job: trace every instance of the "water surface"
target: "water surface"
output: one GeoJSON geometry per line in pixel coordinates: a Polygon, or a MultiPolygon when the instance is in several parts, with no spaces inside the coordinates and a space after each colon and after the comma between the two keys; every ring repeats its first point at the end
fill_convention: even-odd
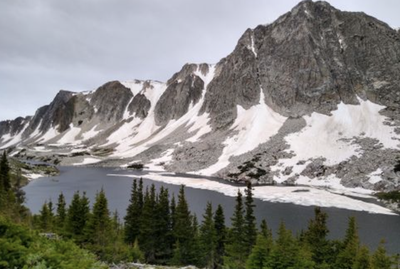
{"type": "MultiPolygon", "coordinates": [[[[60,192],[63,192],[68,204],[71,200],[74,192],[78,190],[85,192],[92,202],[98,190],[104,189],[109,202],[110,211],[118,210],[120,216],[123,217],[128,206],[133,179],[122,176],[110,177],[106,174],[136,174],[143,177],[144,187],[154,184],[157,190],[162,186],[168,188],[171,194],[178,193],[180,186],[163,183],[146,179],[146,173],[107,168],[60,167],[60,176],[35,179],[24,188],[27,199],[27,205],[33,213],[38,213],[43,203],[51,199],[55,205],[60,192]]],[[[376,248],[382,238],[387,241],[386,248],[391,253],[400,253],[400,216],[381,215],[335,208],[322,208],[329,215],[328,226],[330,231],[329,238],[340,238],[344,236],[349,216],[356,216],[361,242],[374,249],[376,248]]],[[[255,213],[259,224],[262,219],[266,219],[269,226],[276,232],[280,222],[284,221],[287,227],[296,232],[306,229],[310,218],[314,216],[314,208],[286,203],[273,203],[255,199],[255,213]]],[[[223,207],[228,225],[234,209],[235,199],[214,191],[197,189],[186,187],[186,196],[191,210],[201,221],[207,201],[211,201],[215,208],[220,203],[223,207]]]]}

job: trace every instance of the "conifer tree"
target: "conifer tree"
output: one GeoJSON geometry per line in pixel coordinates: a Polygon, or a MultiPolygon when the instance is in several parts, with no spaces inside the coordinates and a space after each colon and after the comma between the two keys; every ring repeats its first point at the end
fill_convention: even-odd
{"type": "Polygon", "coordinates": [[[192,264],[198,266],[202,263],[201,250],[200,237],[199,226],[196,214],[191,215],[192,223],[192,232],[193,236],[188,255],[188,264],[192,264]]]}
{"type": "Polygon", "coordinates": [[[247,182],[247,185],[245,191],[246,196],[245,201],[245,229],[244,229],[246,241],[246,254],[249,255],[251,251],[252,248],[256,242],[257,233],[256,220],[256,219],[254,215],[254,206],[255,208],[254,201],[252,191],[252,186],[250,182],[247,182]]]}
{"type": "Polygon", "coordinates": [[[78,242],[82,242],[83,238],[82,238],[85,226],[89,218],[90,209],[89,208],[89,202],[85,194],[81,198],[78,190],[74,195],[70,205],[67,212],[66,231],[72,236],[77,239],[78,242]]]}
{"type": "Polygon", "coordinates": [[[139,201],[142,196],[142,189],[138,189],[137,185],[137,181],[136,179],[133,181],[129,207],[128,205],[126,216],[124,217],[125,223],[125,242],[131,245],[133,245],[135,241],[138,237],[140,232],[140,225],[142,210],[142,206],[140,201],[139,201]]]}
{"type": "Polygon", "coordinates": [[[172,255],[172,234],[171,221],[170,210],[168,189],[163,189],[165,188],[161,186],[156,205],[155,214],[155,236],[157,242],[155,246],[155,254],[157,263],[166,264],[172,255]]]}
{"type": "Polygon", "coordinates": [[[362,246],[359,251],[355,260],[355,262],[352,268],[353,269],[372,269],[371,264],[371,260],[368,248],[364,246],[362,246]]]}
{"type": "Polygon", "coordinates": [[[57,228],[58,230],[62,230],[65,224],[66,216],[66,203],[65,198],[62,192],[61,192],[58,198],[56,213],[56,222],[57,228]]]}
{"type": "Polygon", "coordinates": [[[236,200],[235,210],[231,219],[232,227],[229,232],[228,237],[228,241],[226,247],[226,255],[224,258],[224,268],[232,268],[238,269],[245,268],[245,264],[247,259],[247,242],[245,235],[245,225],[243,204],[241,191],[239,189],[236,200]]]}
{"type": "Polygon", "coordinates": [[[200,236],[201,254],[202,266],[206,266],[208,268],[214,268],[216,252],[216,240],[217,238],[213,216],[212,204],[208,201],[203,218],[202,224],[200,228],[200,236]]]}
{"type": "Polygon", "coordinates": [[[251,269],[259,269],[257,268],[264,269],[267,265],[268,259],[272,249],[273,245],[272,232],[268,227],[265,219],[263,219],[260,226],[260,231],[257,237],[256,243],[251,252],[246,264],[247,264],[246,268],[251,269]]]}
{"type": "Polygon", "coordinates": [[[390,257],[388,257],[386,251],[384,247],[384,240],[382,240],[379,245],[377,249],[372,256],[372,262],[371,260],[372,266],[372,268],[377,269],[390,269],[393,263],[390,257]]]}
{"type": "Polygon", "coordinates": [[[357,256],[359,248],[359,239],[357,229],[356,222],[354,217],[350,217],[348,226],[341,251],[339,252],[337,256],[335,265],[337,268],[350,269],[352,268],[355,262],[355,260],[357,256]]]}
{"type": "Polygon", "coordinates": [[[144,253],[146,261],[150,263],[155,262],[155,246],[156,242],[155,223],[155,208],[156,204],[155,197],[155,188],[153,183],[149,192],[147,187],[144,199],[143,209],[141,217],[141,222],[139,238],[139,243],[144,253]]]}
{"type": "Polygon", "coordinates": [[[48,203],[47,204],[47,200],[43,205],[41,210],[40,211],[40,229],[44,232],[50,232],[52,227],[52,219],[48,203]]]}
{"type": "Polygon", "coordinates": [[[174,259],[176,263],[185,264],[191,264],[193,260],[192,254],[193,244],[193,234],[192,219],[186,199],[185,195],[184,186],[182,185],[179,192],[178,198],[178,202],[176,206],[175,215],[174,231],[173,232],[176,242],[179,242],[179,250],[180,256],[182,259],[179,263],[176,258],[177,248],[175,244],[174,259]]]}
{"type": "Polygon", "coordinates": [[[257,237],[256,243],[246,263],[246,269],[264,269],[267,265],[268,258],[270,250],[268,239],[262,234],[260,232],[257,237]]]}
{"type": "Polygon", "coordinates": [[[310,247],[313,254],[313,260],[318,264],[323,264],[328,262],[330,254],[329,243],[327,237],[329,231],[326,224],[327,220],[327,214],[321,211],[320,207],[315,207],[315,217],[309,221],[308,230],[305,232],[304,237],[306,242],[310,247]]]}
{"type": "Polygon", "coordinates": [[[3,151],[3,154],[0,161],[0,190],[4,190],[2,191],[7,192],[11,189],[10,174],[10,169],[6,153],[6,151],[3,151]]]}
{"type": "Polygon", "coordinates": [[[226,233],[225,218],[222,206],[219,204],[215,213],[214,220],[215,234],[216,232],[215,261],[214,268],[219,269],[223,267],[223,261],[225,254],[226,233]]]}
{"type": "Polygon", "coordinates": [[[103,188],[102,190],[96,194],[95,203],[94,202],[92,213],[89,218],[86,231],[87,241],[90,242],[96,246],[96,252],[101,255],[104,255],[107,244],[108,244],[111,232],[111,223],[110,214],[108,208],[108,201],[106,197],[103,188]]]}

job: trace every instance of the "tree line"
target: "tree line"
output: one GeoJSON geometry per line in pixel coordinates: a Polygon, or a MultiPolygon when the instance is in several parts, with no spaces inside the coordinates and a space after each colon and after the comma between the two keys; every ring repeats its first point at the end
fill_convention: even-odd
{"type": "Polygon", "coordinates": [[[86,195],[76,192],[67,209],[64,196],[60,194],[56,207],[49,203],[45,203],[39,215],[35,217],[36,227],[44,231],[54,231],[67,237],[72,238],[82,246],[95,253],[99,258],[110,262],[127,261],[138,261],[153,264],[182,266],[187,265],[194,265],[201,268],[264,269],[294,268],[298,269],[307,268],[380,269],[399,268],[399,256],[387,255],[383,241],[375,252],[371,253],[368,248],[360,244],[355,217],[350,217],[345,237],[341,240],[328,240],[327,214],[319,208],[315,208],[315,217],[309,221],[307,229],[295,235],[281,222],[275,238],[264,219],[258,228],[256,224],[252,186],[248,184],[243,194],[239,189],[236,198],[235,209],[231,219],[231,227],[226,226],[223,208],[219,205],[214,209],[211,203],[207,204],[200,224],[195,215],[191,213],[185,196],[185,189],[182,185],[175,200],[175,195],[170,195],[167,188],[161,187],[157,193],[154,184],[144,189],[142,179],[134,179],[132,186],[130,201],[126,214],[121,224],[117,213],[110,214],[107,204],[107,199],[103,190],[98,193],[91,210],[86,195]]]}
{"type": "Polygon", "coordinates": [[[323,268],[374,269],[399,268],[399,255],[391,256],[386,253],[383,241],[373,253],[360,243],[355,218],[350,218],[345,237],[340,240],[328,240],[327,214],[319,208],[315,208],[315,217],[309,221],[307,229],[295,235],[281,223],[275,237],[264,219],[258,228],[254,212],[255,207],[251,185],[247,185],[243,193],[238,190],[230,227],[225,226],[224,210],[219,204],[215,209],[211,203],[207,203],[200,224],[195,215],[191,213],[185,194],[185,189],[182,185],[177,196],[170,194],[167,188],[161,187],[157,192],[154,185],[144,188],[142,179],[133,179],[129,205],[124,218],[121,222],[117,212],[110,213],[104,189],[98,192],[92,207],[86,194],[76,191],[68,206],[61,192],[55,205],[52,201],[45,202],[39,214],[31,216],[23,204],[24,196],[16,179],[12,179],[6,154],[4,152],[0,160],[0,246],[0,268],[13,268],[25,265],[60,268],[76,263],[74,256],[86,257],[80,268],[89,268],[101,266],[90,254],[79,249],[76,245],[84,248],[95,254],[99,260],[111,263],[137,261],[155,264],[170,265],[195,265],[202,268],[263,269],[298,268],[323,268]],[[38,237],[39,232],[56,234],[60,240],[54,242],[38,237]],[[16,227],[15,222],[23,223],[16,227]]]}

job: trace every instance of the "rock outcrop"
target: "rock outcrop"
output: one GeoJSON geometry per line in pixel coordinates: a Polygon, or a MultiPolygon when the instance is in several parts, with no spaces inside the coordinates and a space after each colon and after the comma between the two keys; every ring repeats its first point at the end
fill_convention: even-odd
{"type": "Polygon", "coordinates": [[[400,155],[400,33],[382,22],[363,13],[343,12],[324,2],[303,1],[271,24],[258,26],[245,31],[232,53],[215,64],[186,64],[165,83],[135,80],[128,82],[110,81],[92,92],[76,93],[61,90],[49,105],[38,109],[35,116],[0,122],[0,148],[7,148],[22,157],[35,157],[60,161],[64,164],[94,164],[106,166],[122,166],[137,161],[177,172],[190,172],[203,175],[212,175],[231,180],[268,184],[340,184],[346,187],[360,187],[377,190],[399,190],[400,175],[392,170],[400,155]]]}

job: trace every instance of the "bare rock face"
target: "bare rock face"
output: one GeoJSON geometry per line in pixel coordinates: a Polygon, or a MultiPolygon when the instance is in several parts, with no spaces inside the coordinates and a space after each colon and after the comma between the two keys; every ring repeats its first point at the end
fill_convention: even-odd
{"type": "Polygon", "coordinates": [[[96,114],[102,119],[106,121],[121,120],[123,117],[124,112],[130,100],[132,99],[133,95],[130,89],[127,88],[118,81],[112,81],[105,84],[96,90],[90,102],[97,110],[96,114]]]}
{"type": "Polygon", "coordinates": [[[399,108],[400,102],[400,75],[400,39],[398,33],[386,24],[364,14],[339,11],[325,2],[304,1],[270,25],[260,25],[253,30],[248,29],[240,39],[234,51],[227,57],[221,60],[219,64],[221,70],[218,77],[211,82],[202,111],[211,113],[213,128],[218,128],[231,124],[236,117],[236,104],[246,109],[259,102],[259,90],[263,89],[267,104],[282,115],[293,117],[299,117],[314,112],[328,114],[337,107],[337,103],[358,104],[356,95],[382,105],[399,108]]]}
{"type": "Polygon", "coordinates": [[[21,117],[19,117],[13,120],[9,120],[0,122],[0,137],[4,135],[5,134],[15,135],[22,131],[25,123],[30,121],[30,117],[25,118],[21,117]]]}
{"type": "MultiPolygon", "coordinates": [[[[343,12],[334,8],[327,3],[307,0],[300,3],[273,23],[246,30],[238,42],[233,52],[211,68],[209,64],[187,64],[164,84],[150,81],[108,82],[92,92],[80,93],[60,91],[50,104],[38,109],[33,117],[0,122],[0,147],[21,146],[30,147],[39,143],[51,150],[33,153],[66,156],[74,146],[89,149],[85,154],[101,159],[108,165],[120,165],[139,160],[148,163],[161,158],[165,169],[176,172],[211,173],[225,179],[266,184],[295,184],[297,179],[326,180],[330,177],[348,187],[358,186],[378,190],[395,190],[400,188],[400,176],[392,169],[398,162],[400,147],[387,141],[400,140],[400,31],[391,29],[387,24],[362,13],[343,12]],[[287,140],[293,134],[300,133],[306,128],[320,127],[318,120],[326,117],[319,115],[314,122],[305,117],[315,112],[329,115],[342,103],[350,105],[365,105],[361,98],[383,106],[363,106],[359,118],[350,117],[353,124],[363,123],[362,131],[356,131],[342,139],[344,144],[334,144],[331,149],[355,146],[357,150],[335,162],[328,162],[332,155],[319,154],[293,160],[299,152],[292,141],[287,140]],[[260,121],[266,130],[271,124],[272,135],[261,139],[260,121]],[[384,130],[377,136],[370,130],[383,125],[392,127],[384,130]],[[238,150],[237,144],[244,144],[247,150],[238,150]],[[380,113],[371,121],[366,115],[376,116],[370,113],[380,113]],[[11,139],[21,137],[21,143],[11,139]],[[379,182],[374,176],[374,172],[379,174],[379,182]],[[278,122],[272,118],[280,116],[278,122]]],[[[345,120],[355,106],[346,106],[328,120],[337,121],[345,120]]],[[[324,126],[315,132],[324,132],[322,147],[334,131],[324,126]]],[[[297,138],[299,143],[310,143],[310,137],[297,138]]],[[[335,121],[336,126],[350,126],[335,121]]]]}
{"type": "Polygon", "coordinates": [[[196,104],[200,100],[204,86],[204,81],[198,76],[193,73],[198,69],[198,65],[193,64],[189,65],[185,65],[180,72],[177,73],[169,80],[167,88],[160,98],[155,108],[155,120],[158,125],[164,125],[170,121],[170,120],[177,119],[186,114],[190,106],[196,104]]]}
{"type": "Polygon", "coordinates": [[[146,118],[148,114],[149,110],[151,106],[151,102],[147,99],[145,95],[141,93],[140,93],[136,95],[135,95],[131,103],[129,104],[128,109],[129,112],[142,119],[146,118]]]}

